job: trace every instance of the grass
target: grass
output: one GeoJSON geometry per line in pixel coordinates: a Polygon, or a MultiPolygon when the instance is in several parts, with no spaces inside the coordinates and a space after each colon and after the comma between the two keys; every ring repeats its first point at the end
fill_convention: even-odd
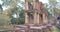
{"type": "Polygon", "coordinates": [[[60,32],[60,29],[56,28],[58,27],[53,27],[54,31],[52,32],[60,32]]]}
{"type": "Polygon", "coordinates": [[[3,30],[3,28],[4,27],[0,26],[0,30],[3,30]]]}
{"type": "Polygon", "coordinates": [[[0,26],[0,30],[9,30],[13,28],[11,27],[13,26],[10,25],[6,26],[6,28],[2,27],[4,26],[0,26]]]}

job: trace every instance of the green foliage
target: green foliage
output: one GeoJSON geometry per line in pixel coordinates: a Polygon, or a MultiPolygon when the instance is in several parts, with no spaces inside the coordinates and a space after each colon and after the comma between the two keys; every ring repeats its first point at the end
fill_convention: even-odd
{"type": "Polygon", "coordinates": [[[0,12],[4,11],[3,10],[1,3],[0,6],[0,12]]]}
{"type": "Polygon", "coordinates": [[[6,7],[10,6],[10,8],[13,7],[17,6],[15,5],[22,7],[20,6],[24,6],[24,2],[20,0],[0,0],[3,2],[2,5],[2,6],[6,7]],[[22,4],[20,5],[17,4],[22,4]]]}
{"type": "Polygon", "coordinates": [[[24,18],[12,18],[11,20],[11,24],[24,24],[24,18]]]}
{"type": "Polygon", "coordinates": [[[19,21],[19,19],[17,18],[12,18],[11,21],[12,24],[17,24],[19,21]]]}
{"type": "Polygon", "coordinates": [[[26,11],[22,9],[20,12],[19,17],[20,15],[20,24],[24,24],[25,22],[25,12],[23,11],[26,11]]]}
{"type": "Polygon", "coordinates": [[[33,2],[33,0],[28,0],[31,2],[33,2]]]}
{"type": "Polygon", "coordinates": [[[55,13],[59,13],[60,15],[60,9],[56,8],[53,9],[55,9],[55,13]]]}
{"type": "Polygon", "coordinates": [[[21,10],[19,14],[20,18],[24,18],[25,14],[25,10],[21,9],[21,10]]]}
{"type": "Polygon", "coordinates": [[[9,5],[12,3],[12,0],[0,0],[3,1],[2,5],[7,7],[9,5]]]}
{"type": "Polygon", "coordinates": [[[58,2],[55,0],[49,0],[49,4],[52,5],[54,5],[58,2]]]}
{"type": "Polygon", "coordinates": [[[12,18],[11,21],[12,24],[24,24],[25,19],[24,21],[25,17],[24,16],[24,9],[19,9],[19,7],[14,7],[11,12],[12,13],[8,13],[8,15],[12,18]],[[16,14],[18,13],[19,17],[20,18],[15,18],[11,15],[16,14]]]}
{"type": "Polygon", "coordinates": [[[55,10],[54,12],[55,9],[54,8],[58,7],[56,6],[58,2],[56,1],[58,0],[49,0],[49,6],[50,6],[48,10],[49,10],[53,13],[50,15],[54,16],[55,10]]]}

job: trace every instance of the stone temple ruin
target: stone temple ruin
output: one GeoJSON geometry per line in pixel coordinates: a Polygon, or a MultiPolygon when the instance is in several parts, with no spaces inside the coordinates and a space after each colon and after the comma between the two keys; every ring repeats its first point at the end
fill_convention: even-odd
{"type": "Polygon", "coordinates": [[[47,18],[47,14],[48,16],[46,9],[45,10],[44,5],[41,1],[40,3],[39,0],[33,0],[32,4],[31,2],[28,1],[30,0],[25,0],[25,9],[26,7],[25,16],[25,24],[36,24],[37,25],[42,24],[46,23],[44,24],[48,23],[47,18]]]}
{"type": "Polygon", "coordinates": [[[48,14],[45,8],[43,3],[41,2],[38,1],[40,0],[33,0],[33,2],[28,1],[30,0],[25,0],[25,25],[14,25],[14,29],[5,31],[8,32],[52,32],[52,28],[51,30],[52,26],[52,25],[48,23],[48,19],[47,18],[48,14]]]}

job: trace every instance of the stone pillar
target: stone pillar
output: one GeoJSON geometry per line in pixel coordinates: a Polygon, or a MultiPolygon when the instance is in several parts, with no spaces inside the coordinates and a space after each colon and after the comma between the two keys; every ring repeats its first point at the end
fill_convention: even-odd
{"type": "Polygon", "coordinates": [[[28,21],[29,17],[26,11],[28,11],[29,10],[28,5],[28,0],[25,0],[25,24],[26,24],[30,23],[28,21]]]}
{"type": "Polygon", "coordinates": [[[25,13],[25,24],[29,24],[29,15],[28,17],[27,13],[25,13]]]}
{"type": "Polygon", "coordinates": [[[48,23],[46,14],[44,12],[43,14],[43,23],[47,24],[48,23]]]}
{"type": "Polygon", "coordinates": [[[34,24],[32,23],[34,22],[32,16],[30,16],[30,24],[34,24]]]}
{"type": "Polygon", "coordinates": [[[28,0],[25,0],[25,9],[28,10],[29,10],[28,5],[28,0]]]}
{"type": "Polygon", "coordinates": [[[46,15],[46,23],[48,23],[48,17],[46,15]]]}
{"type": "Polygon", "coordinates": [[[33,5],[34,3],[33,7],[34,5],[33,9],[34,7],[34,24],[39,24],[39,16],[38,12],[39,8],[39,0],[33,0],[33,5]]]}
{"type": "Polygon", "coordinates": [[[34,16],[34,24],[38,25],[39,23],[39,13],[38,15],[35,11],[34,16]]]}
{"type": "Polygon", "coordinates": [[[39,0],[33,0],[33,8],[39,10],[40,6],[39,8],[39,0]]]}
{"type": "Polygon", "coordinates": [[[36,21],[38,25],[40,21],[39,22],[40,18],[39,20],[39,14],[37,14],[37,21],[36,21]]]}
{"type": "Polygon", "coordinates": [[[34,13],[34,24],[37,24],[37,15],[38,14],[34,13]]]}
{"type": "Polygon", "coordinates": [[[39,24],[42,24],[43,20],[42,14],[40,15],[39,16],[39,24]]]}

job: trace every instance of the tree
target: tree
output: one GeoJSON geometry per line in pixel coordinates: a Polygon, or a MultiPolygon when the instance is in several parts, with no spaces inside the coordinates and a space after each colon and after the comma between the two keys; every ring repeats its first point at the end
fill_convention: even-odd
{"type": "Polygon", "coordinates": [[[25,6],[24,2],[23,2],[20,0],[2,0],[3,2],[2,6],[8,7],[7,8],[6,12],[7,11],[8,11],[7,14],[11,19],[12,22],[15,22],[16,20],[16,23],[20,22],[18,23],[24,22],[24,4],[25,6]],[[13,15],[16,14],[18,18],[14,18],[12,15],[13,15]],[[19,4],[20,4],[20,5],[19,6],[19,4]],[[18,16],[19,16],[20,17],[18,17],[18,16]]]}
{"type": "Polygon", "coordinates": [[[11,13],[8,13],[8,17],[9,15],[11,19],[12,17],[11,22],[11,23],[20,24],[24,24],[25,19],[24,21],[25,18],[24,15],[25,10],[21,8],[17,7],[15,7],[11,9],[11,13]],[[13,18],[15,17],[11,15],[13,15],[16,14],[17,18],[13,18]]]}
{"type": "Polygon", "coordinates": [[[3,6],[8,8],[8,7],[12,8],[16,6],[18,6],[18,4],[22,4],[20,6],[22,5],[23,7],[22,3],[23,4],[25,3],[20,0],[0,0],[3,2],[2,5],[3,6]]]}
{"type": "Polygon", "coordinates": [[[60,14],[60,9],[57,8],[53,8],[55,9],[55,13],[56,13],[60,14]]]}
{"type": "Polygon", "coordinates": [[[52,12],[52,16],[54,16],[54,9],[57,3],[57,1],[55,0],[49,0],[50,7],[52,12]]]}
{"type": "Polygon", "coordinates": [[[4,11],[3,10],[1,3],[0,6],[0,12],[4,11]]]}
{"type": "Polygon", "coordinates": [[[22,9],[19,11],[12,10],[15,12],[12,12],[11,16],[12,16],[11,23],[14,24],[24,24],[25,20],[24,11],[26,11],[22,9]],[[14,18],[12,15],[14,13],[20,13],[18,15],[20,16],[18,18],[14,18]]]}
{"type": "Polygon", "coordinates": [[[23,24],[25,23],[25,10],[22,9],[20,12],[19,17],[20,15],[20,23],[23,24]]]}

